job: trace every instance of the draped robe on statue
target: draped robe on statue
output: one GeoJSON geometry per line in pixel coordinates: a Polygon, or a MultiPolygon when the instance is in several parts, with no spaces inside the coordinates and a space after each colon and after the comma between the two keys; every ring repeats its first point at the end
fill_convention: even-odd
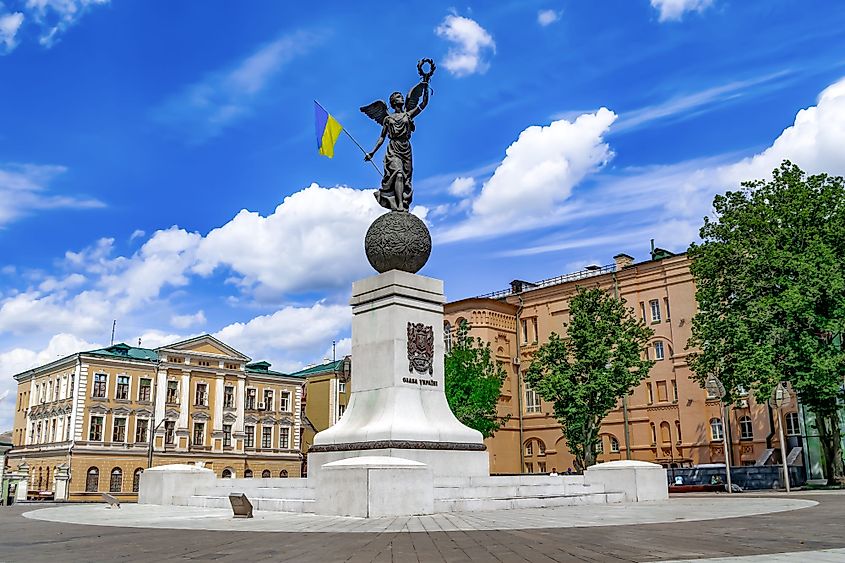
{"type": "Polygon", "coordinates": [[[412,155],[410,137],[414,127],[413,121],[407,112],[398,112],[387,115],[384,120],[384,125],[389,141],[384,158],[384,173],[380,190],[375,194],[380,205],[389,209],[394,208],[400,208],[409,209],[412,198],[412,155]],[[403,197],[404,205],[391,206],[391,202],[395,199],[395,184],[400,171],[404,176],[403,197]]]}

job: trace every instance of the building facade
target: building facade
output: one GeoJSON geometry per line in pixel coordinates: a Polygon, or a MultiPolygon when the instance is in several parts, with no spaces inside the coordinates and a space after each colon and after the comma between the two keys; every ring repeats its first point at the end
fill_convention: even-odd
{"type": "Polygon", "coordinates": [[[28,473],[29,498],[65,498],[69,500],[99,500],[101,492],[108,492],[124,500],[135,500],[140,475],[146,467],[177,463],[201,464],[223,477],[299,477],[300,471],[301,401],[305,379],[270,370],[268,362],[256,362],[208,334],[154,350],[118,344],[102,349],[78,353],[16,375],[18,390],[12,448],[7,455],[9,467],[28,473]],[[68,482],[57,487],[57,478],[68,482]]]}
{"type": "Polygon", "coordinates": [[[306,380],[303,398],[303,431],[301,441],[301,445],[303,456],[303,473],[307,475],[306,456],[316,434],[334,425],[345,412],[351,393],[351,356],[347,356],[342,359],[311,366],[290,375],[306,380]]]}
{"type": "MultiPolygon", "coordinates": [[[[501,474],[563,471],[574,467],[574,457],[569,453],[550,405],[524,384],[522,374],[540,345],[547,341],[552,331],[563,335],[569,315],[569,301],[579,286],[599,287],[624,299],[636,315],[655,331],[648,345],[648,355],[655,363],[647,378],[604,419],[601,429],[601,450],[598,461],[629,459],[655,462],[671,468],[726,461],[722,437],[727,431],[734,466],[769,462],[778,447],[776,423],[766,405],[758,405],[750,395],[733,406],[725,425],[722,420],[720,402],[695,383],[686,360],[692,318],[697,310],[694,285],[686,255],[676,255],[657,249],[649,261],[638,263],[624,253],[615,257],[615,264],[606,267],[592,266],[579,272],[535,283],[515,280],[507,291],[448,303],[445,308],[445,345],[464,319],[471,327],[470,334],[490,343],[495,357],[507,371],[499,403],[499,414],[511,419],[487,442],[492,472],[501,474]]],[[[785,414],[788,452],[801,445],[802,425],[795,406],[785,414]]]]}

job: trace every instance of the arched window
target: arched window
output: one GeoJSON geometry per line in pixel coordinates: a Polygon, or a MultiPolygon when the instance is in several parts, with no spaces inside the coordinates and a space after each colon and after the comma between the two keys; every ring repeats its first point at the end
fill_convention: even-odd
{"type": "Polygon", "coordinates": [[[139,492],[140,482],[140,477],[144,470],[143,468],[136,468],[133,474],[132,492],[137,493],[139,492]]]}
{"type": "Polygon", "coordinates": [[[447,354],[451,351],[452,345],[452,329],[451,325],[448,321],[444,321],[444,341],[445,351],[447,354]]]}
{"type": "Polygon", "coordinates": [[[271,476],[271,472],[267,469],[266,469],[262,471],[262,478],[270,478],[271,476]]]}
{"type": "Polygon", "coordinates": [[[250,469],[246,469],[244,473],[244,477],[247,478],[252,478],[253,476],[253,471],[250,469]]]}
{"type": "Polygon", "coordinates": [[[716,441],[722,441],[724,438],[723,425],[721,419],[717,418],[711,418],[710,421],[711,436],[711,440],[716,441]]]}
{"type": "Polygon", "coordinates": [[[43,480],[42,469],[40,466],[38,469],[37,487],[35,488],[39,491],[43,490],[42,486],[43,484],[43,480]]]}
{"type": "Polygon", "coordinates": [[[598,440],[595,445],[595,454],[599,455],[604,453],[604,440],[602,436],[599,436],[598,440]]]}
{"type": "Polygon", "coordinates": [[[112,492],[122,492],[122,470],[119,468],[114,468],[111,473],[109,491],[112,492]]]}
{"type": "Polygon", "coordinates": [[[610,451],[613,453],[617,453],[620,451],[620,447],[618,439],[614,436],[610,435],[610,451]]]}
{"type": "Polygon", "coordinates": [[[790,436],[797,436],[801,434],[800,429],[799,416],[797,412],[791,412],[786,414],[785,419],[786,434],[790,436]]]}
{"type": "Polygon", "coordinates": [[[534,473],[535,467],[539,473],[546,473],[545,445],[544,442],[536,438],[530,438],[524,443],[525,460],[525,472],[530,473],[534,473]]]}
{"type": "Polygon", "coordinates": [[[679,421],[675,421],[676,433],[676,440],[679,445],[682,441],[681,426],[679,421]]]}
{"type": "Polygon", "coordinates": [[[99,471],[97,467],[92,467],[88,469],[86,477],[86,485],[85,492],[97,492],[99,489],[99,471]]]}
{"type": "Polygon", "coordinates": [[[233,478],[232,477],[232,470],[231,470],[227,468],[222,471],[221,477],[225,479],[233,478]]]}
{"type": "Polygon", "coordinates": [[[671,431],[669,423],[664,421],[665,422],[661,422],[660,428],[661,432],[661,439],[662,443],[667,444],[671,443],[671,431]]]}
{"type": "Polygon", "coordinates": [[[740,438],[743,440],[753,440],[753,427],[752,422],[750,417],[746,415],[741,418],[739,422],[740,426],[740,438]]]}
{"type": "Polygon", "coordinates": [[[283,469],[283,470],[280,471],[280,478],[288,478],[288,471],[283,469]]]}
{"type": "Polygon", "coordinates": [[[655,445],[657,442],[656,428],[655,424],[651,421],[650,426],[652,445],[655,445]]]}

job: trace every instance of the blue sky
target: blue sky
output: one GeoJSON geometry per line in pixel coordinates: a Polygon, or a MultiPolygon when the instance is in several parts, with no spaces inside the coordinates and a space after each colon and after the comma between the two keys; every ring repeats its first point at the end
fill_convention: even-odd
{"type": "Polygon", "coordinates": [[[680,252],[692,241],[714,195],[746,179],[766,176],[785,157],[813,172],[845,173],[845,11],[837,1],[635,0],[426,3],[389,12],[382,3],[325,2],[316,8],[272,1],[0,0],[0,429],[11,426],[16,372],[74,351],[108,343],[113,319],[117,319],[117,340],[154,346],[207,331],[279,369],[293,369],[330,355],[332,339],[349,350],[349,283],[370,273],[360,242],[368,225],[381,211],[370,194],[379,179],[350,140],[341,137],[331,161],[316,154],[312,100],[317,99],[369,150],[379,131],[357,108],[417,83],[416,60],[430,56],[438,62],[430,105],[418,119],[414,139],[416,213],[426,219],[436,241],[431,261],[421,273],[444,279],[450,300],[504,288],[514,278],[535,280],[610,261],[618,251],[646,260],[650,240],[680,252]]]}

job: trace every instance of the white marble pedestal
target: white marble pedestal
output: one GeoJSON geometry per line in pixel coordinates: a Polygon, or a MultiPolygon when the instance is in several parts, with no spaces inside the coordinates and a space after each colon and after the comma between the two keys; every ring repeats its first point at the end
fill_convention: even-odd
{"type": "Polygon", "coordinates": [[[353,372],[351,397],[345,413],[338,423],[317,435],[308,456],[309,477],[318,476],[322,465],[343,459],[364,456],[386,456],[418,461],[427,465],[436,477],[489,476],[489,458],[480,433],[461,424],[450,410],[444,393],[443,281],[395,270],[354,282],[351,302],[353,309],[352,340],[353,372]]]}

